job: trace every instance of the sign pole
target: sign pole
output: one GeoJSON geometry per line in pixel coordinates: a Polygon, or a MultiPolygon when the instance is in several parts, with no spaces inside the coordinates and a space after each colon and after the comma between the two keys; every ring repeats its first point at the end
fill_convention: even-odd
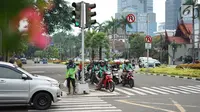
{"type": "MultiPolygon", "coordinates": [[[[147,49],[147,73],[149,70],[149,49],[147,49]]],[[[149,23],[148,25],[149,22],[149,18],[147,13],[147,35],[149,35],[149,23]]]]}
{"type": "Polygon", "coordinates": [[[84,78],[84,35],[85,21],[85,9],[84,11],[85,7],[85,3],[83,2],[81,2],[81,12],[82,10],[81,15],[81,27],[82,41],[82,81],[80,82],[85,83],[84,78]]]}

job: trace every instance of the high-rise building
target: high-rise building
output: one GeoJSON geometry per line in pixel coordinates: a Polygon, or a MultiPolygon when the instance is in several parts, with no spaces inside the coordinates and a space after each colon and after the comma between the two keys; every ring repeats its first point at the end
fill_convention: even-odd
{"type": "Polygon", "coordinates": [[[177,25],[178,22],[177,22],[179,18],[179,13],[180,15],[179,8],[180,10],[182,0],[166,0],[165,5],[165,28],[169,30],[173,30],[176,29],[177,25]]]}
{"type": "MultiPolygon", "coordinates": [[[[126,17],[128,14],[134,14],[136,17],[136,21],[130,25],[132,25],[132,28],[126,27],[126,33],[129,34],[135,33],[138,32],[143,32],[150,35],[154,35],[154,32],[157,31],[156,15],[157,14],[153,13],[153,0],[118,0],[118,11],[115,15],[115,18],[120,19],[122,15],[126,17]]],[[[124,33],[122,32],[117,32],[120,33],[124,33]]]]}
{"type": "Polygon", "coordinates": [[[165,22],[162,22],[158,24],[158,31],[164,31],[165,29],[165,22]]]}
{"type": "Polygon", "coordinates": [[[118,0],[118,13],[129,11],[141,13],[153,13],[153,0],[118,0]]]}

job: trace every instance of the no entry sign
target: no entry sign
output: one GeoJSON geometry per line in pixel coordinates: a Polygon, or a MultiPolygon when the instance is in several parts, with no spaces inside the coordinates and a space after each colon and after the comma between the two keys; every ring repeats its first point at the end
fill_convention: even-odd
{"type": "Polygon", "coordinates": [[[127,21],[130,23],[131,23],[135,22],[136,18],[135,18],[134,14],[128,14],[126,17],[127,21]]]}
{"type": "Polygon", "coordinates": [[[152,43],[152,37],[148,35],[145,37],[145,41],[148,43],[152,43]]]}

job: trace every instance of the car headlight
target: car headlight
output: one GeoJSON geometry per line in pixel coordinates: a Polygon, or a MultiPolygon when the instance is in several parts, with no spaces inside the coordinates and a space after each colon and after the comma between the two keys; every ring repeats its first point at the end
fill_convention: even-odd
{"type": "Polygon", "coordinates": [[[59,87],[60,84],[58,82],[54,81],[47,80],[51,83],[52,86],[59,87]]]}

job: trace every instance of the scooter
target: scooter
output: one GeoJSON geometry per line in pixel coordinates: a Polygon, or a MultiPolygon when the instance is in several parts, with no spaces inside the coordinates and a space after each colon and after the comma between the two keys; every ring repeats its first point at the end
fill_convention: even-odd
{"type": "Polygon", "coordinates": [[[104,88],[110,91],[111,92],[113,92],[115,89],[115,84],[112,79],[112,75],[110,71],[107,71],[103,73],[103,74],[105,78],[104,77],[103,82],[100,88],[100,89],[103,88],[104,88]]]}
{"type": "Polygon", "coordinates": [[[122,86],[125,86],[126,84],[130,84],[129,85],[131,88],[134,87],[134,81],[133,70],[127,70],[126,73],[127,71],[127,75],[126,76],[122,78],[122,86]]]}
{"type": "Polygon", "coordinates": [[[118,69],[117,68],[113,68],[112,71],[113,80],[117,86],[120,82],[120,77],[119,79],[118,69]]]}

